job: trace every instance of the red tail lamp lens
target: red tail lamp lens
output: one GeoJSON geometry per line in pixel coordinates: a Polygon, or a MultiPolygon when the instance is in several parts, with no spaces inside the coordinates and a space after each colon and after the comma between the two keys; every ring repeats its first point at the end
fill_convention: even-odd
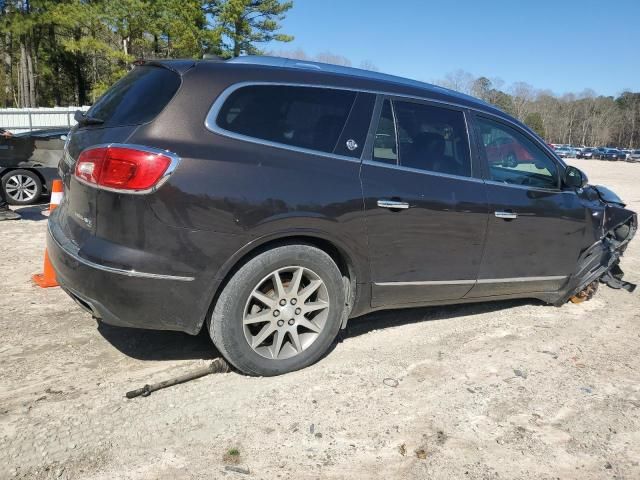
{"type": "Polygon", "coordinates": [[[123,190],[145,190],[153,187],[161,180],[168,169],[172,161],[170,157],[161,153],[157,153],[129,147],[109,146],[111,147],[100,147],[86,150],[82,152],[76,164],[75,173],[76,177],[90,184],[123,190]]]}

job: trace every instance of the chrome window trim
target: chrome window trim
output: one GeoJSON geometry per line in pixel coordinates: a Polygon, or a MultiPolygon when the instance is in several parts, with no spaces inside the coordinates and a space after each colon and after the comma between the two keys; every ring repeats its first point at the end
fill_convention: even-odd
{"type": "Polygon", "coordinates": [[[373,160],[365,159],[362,163],[373,166],[377,166],[396,170],[419,173],[425,175],[429,175],[446,178],[469,181],[476,183],[485,183],[484,179],[473,177],[456,175],[437,172],[398,165],[381,162],[373,160]]]}
{"type": "Polygon", "coordinates": [[[554,188],[547,188],[525,185],[512,184],[503,182],[499,182],[494,180],[485,180],[485,184],[507,187],[522,189],[522,190],[535,191],[546,193],[554,193],[552,194],[564,193],[568,194],[575,193],[571,190],[566,190],[554,188]]]}
{"type": "Polygon", "coordinates": [[[105,266],[80,257],[78,252],[71,251],[63,246],[54,235],[51,228],[51,222],[48,222],[48,231],[49,235],[59,248],[76,261],[88,267],[106,272],[130,277],[143,278],[148,278],[162,280],[169,280],[189,282],[195,280],[195,277],[187,276],[179,276],[159,274],[145,272],[141,272],[134,270],[128,270],[105,266]]]}
{"type": "MultiPolygon", "coordinates": [[[[293,146],[261,139],[229,131],[217,125],[217,117],[222,107],[229,96],[239,89],[250,86],[279,86],[302,87],[341,90],[357,93],[366,93],[401,99],[406,99],[451,107],[464,111],[469,110],[480,113],[493,116],[520,129],[523,127],[507,118],[501,117],[478,107],[421,96],[390,92],[383,89],[379,90],[339,86],[330,84],[295,82],[265,81],[245,81],[232,84],[226,87],[213,102],[205,118],[204,127],[213,133],[238,140],[271,147],[344,160],[360,163],[362,159],[362,151],[360,157],[351,157],[293,146]]],[[[469,129],[467,124],[467,133],[469,136],[469,129]]],[[[471,151],[470,139],[469,146],[471,151]]],[[[464,177],[454,176],[458,178],[464,177]]]]}
{"type": "MultiPolygon", "coordinates": [[[[76,166],[81,154],[88,150],[100,148],[117,147],[134,149],[150,153],[163,155],[169,157],[171,161],[167,170],[153,187],[146,189],[135,190],[114,188],[97,185],[80,178],[75,175],[75,165],[72,175],[75,180],[85,185],[97,189],[117,193],[126,194],[143,195],[156,192],[168,179],[176,169],[180,163],[181,159],[178,155],[168,150],[164,150],[146,146],[133,144],[112,143],[94,145],[81,151],[76,160],[76,166]]],[[[71,156],[66,152],[67,156],[71,156]]]]}

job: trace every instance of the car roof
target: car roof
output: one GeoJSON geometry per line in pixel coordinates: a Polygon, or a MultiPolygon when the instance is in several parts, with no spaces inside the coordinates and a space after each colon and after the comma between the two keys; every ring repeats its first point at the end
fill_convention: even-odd
{"type": "MultiPolygon", "coordinates": [[[[279,81],[297,83],[322,84],[357,90],[370,91],[431,99],[480,110],[504,117],[523,126],[520,122],[496,107],[477,98],[442,87],[419,81],[382,73],[355,68],[315,62],[268,56],[242,56],[224,61],[216,60],[199,60],[194,63],[198,70],[202,69],[209,70],[214,74],[227,69],[245,72],[247,77],[256,76],[256,82],[263,80],[259,73],[264,73],[263,77],[269,77],[268,81],[279,81]],[[267,76],[267,72],[273,73],[267,76]]],[[[180,67],[185,68],[187,62],[169,61],[160,60],[144,63],[159,65],[176,70],[180,67]]]]}
{"type": "Polygon", "coordinates": [[[299,70],[308,70],[316,72],[320,75],[327,74],[346,76],[361,79],[371,80],[391,86],[401,86],[419,89],[429,93],[435,93],[451,97],[453,102],[467,102],[483,109],[487,108],[503,112],[493,106],[477,98],[443,87],[420,81],[384,73],[351,67],[329,64],[325,63],[269,56],[241,56],[229,60],[225,63],[258,65],[299,70]]]}

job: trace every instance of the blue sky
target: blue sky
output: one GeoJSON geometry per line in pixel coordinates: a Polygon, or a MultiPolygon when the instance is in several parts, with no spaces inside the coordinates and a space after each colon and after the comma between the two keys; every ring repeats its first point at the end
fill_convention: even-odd
{"type": "Polygon", "coordinates": [[[371,60],[381,71],[429,82],[443,77],[448,73],[461,68],[477,76],[499,77],[507,84],[522,80],[540,89],[551,89],[556,95],[570,92],[579,93],[588,87],[603,95],[616,95],[625,89],[640,91],[640,0],[539,0],[535,1],[503,0],[453,0],[437,1],[423,0],[295,0],[284,22],[283,32],[294,35],[296,39],[290,44],[273,43],[266,48],[289,50],[302,48],[309,56],[328,51],[349,58],[355,67],[365,60],[371,60]]]}

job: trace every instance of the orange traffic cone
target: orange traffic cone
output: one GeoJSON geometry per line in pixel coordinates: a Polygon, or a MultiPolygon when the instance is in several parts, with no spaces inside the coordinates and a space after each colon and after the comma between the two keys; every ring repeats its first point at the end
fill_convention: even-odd
{"type": "MultiPolygon", "coordinates": [[[[45,249],[43,273],[33,275],[32,278],[35,284],[42,288],[46,288],[60,286],[57,282],[55,273],[49,259],[47,250],[45,249]]],[[[53,180],[50,202],[49,213],[51,213],[61,202],[63,195],[63,184],[61,180],[53,180]]]]}

